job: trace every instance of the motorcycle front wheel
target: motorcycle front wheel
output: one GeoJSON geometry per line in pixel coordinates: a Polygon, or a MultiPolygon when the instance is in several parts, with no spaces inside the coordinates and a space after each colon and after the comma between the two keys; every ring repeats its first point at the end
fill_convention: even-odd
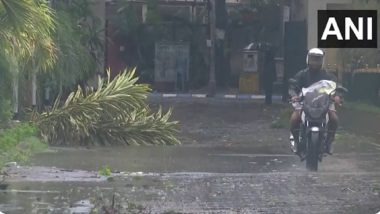
{"type": "Polygon", "coordinates": [[[318,170],[319,150],[319,141],[320,139],[319,132],[311,132],[308,138],[307,144],[306,157],[306,168],[311,171],[316,171],[318,170]]]}

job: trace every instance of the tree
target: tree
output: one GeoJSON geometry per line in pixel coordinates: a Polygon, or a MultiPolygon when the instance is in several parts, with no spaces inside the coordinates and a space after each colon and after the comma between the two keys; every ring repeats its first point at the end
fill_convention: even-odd
{"type": "MultiPolygon", "coordinates": [[[[88,20],[88,0],[74,0],[72,5],[68,4],[59,5],[54,13],[44,0],[0,0],[0,46],[0,68],[1,76],[0,81],[6,83],[3,78],[14,79],[15,100],[17,105],[18,75],[24,72],[40,73],[44,77],[49,76],[53,81],[60,82],[66,86],[85,79],[87,74],[95,70],[98,48],[103,44],[98,39],[97,35],[100,31],[95,19],[88,20]],[[53,21],[58,17],[57,22],[53,21]]],[[[134,76],[134,72],[126,72],[116,77],[112,82],[108,72],[108,79],[99,79],[99,87],[95,90],[89,87],[81,88],[70,94],[65,103],[61,104],[59,95],[51,111],[40,113],[34,112],[32,119],[37,125],[41,133],[52,143],[90,143],[97,142],[102,143],[171,144],[180,143],[175,136],[177,129],[176,122],[169,122],[170,112],[163,114],[161,110],[156,113],[151,112],[145,101],[149,88],[145,85],[136,84],[137,80],[134,76]]],[[[3,103],[7,104],[11,96],[0,91],[0,107],[3,112],[3,103]]],[[[5,87],[2,83],[0,87],[5,87]]]]}
{"type": "MultiPolygon", "coordinates": [[[[20,73],[25,68],[27,64],[32,63],[35,69],[30,70],[41,70],[45,69],[53,64],[55,60],[54,46],[51,37],[54,27],[54,16],[52,12],[45,1],[39,0],[0,0],[0,23],[1,27],[0,32],[0,59],[1,67],[3,68],[4,76],[9,78],[7,79],[2,78],[3,84],[9,86],[12,81],[13,88],[13,95],[14,111],[18,112],[18,78],[20,73]]],[[[0,93],[0,105],[5,106],[10,101],[11,97],[9,91],[5,91],[0,93]]],[[[8,118],[0,118],[0,120],[5,120],[8,118]]],[[[1,115],[10,115],[6,113],[1,115]]]]}
{"type": "Polygon", "coordinates": [[[103,73],[102,63],[104,50],[104,39],[102,35],[104,28],[101,24],[99,19],[92,13],[91,8],[92,1],[88,0],[77,0],[72,2],[58,1],[53,1],[52,7],[56,15],[56,29],[53,35],[53,39],[56,46],[58,60],[54,65],[48,74],[44,74],[41,78],[45,87],[49,87],[55,95],[70,91],[79,84],[84,88],[85,83],[96,73],[103,73]]]}

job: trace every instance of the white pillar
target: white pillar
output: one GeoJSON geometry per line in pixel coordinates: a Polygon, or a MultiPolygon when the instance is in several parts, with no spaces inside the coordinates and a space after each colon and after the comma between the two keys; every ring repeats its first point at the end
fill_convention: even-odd
{"type": "Polygon", "coordinates": [[[32,105],[35,106],[37,105],[37,76],[35,72],[33,72],[32,77],[32,105]]]}
{"type": "Polygon", "coordinates": [[[15,74],[13,78],[13,82],[12,86],[13,90],[13,111],[14,113],[18,113],[19,111],[19,81],[18,74],[15,74]]]}
{"type": "Polygon", "coordinates": [[[197,19],[197,9],[196,5],[192,5],[194,6],[189,6],[190,14],[190,20],[191,22],[195,22],[197,19]]]}
{"type": "Polygon", "coordinates": [[[282,35],[284,35],[285,30],[285,26],[286,22],[289,22],[290,20],[290,7],[285,5],[284,7],[283,5],[283,10],[282,25],[282,35]]]}
{"type": "Polygon", "coordinates": [[[10,64],[9,68],[12,75],[12,99],[13,113],[15,113],[15,114],[19,112],[19,76],[18,63],[15,55],[14,54],[9,58],[10,60],[10,64]]]}
{"type": "Polygon", "coordinates": [[[142,7],[142,22],[145,23],[146,21],[147,14],[148,10],[147,4],[143,4],[142,7]]]}

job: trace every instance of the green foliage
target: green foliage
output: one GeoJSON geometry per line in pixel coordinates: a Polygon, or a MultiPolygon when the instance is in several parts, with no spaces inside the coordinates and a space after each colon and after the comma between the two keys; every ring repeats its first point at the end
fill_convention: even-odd
{"type": "Polygon", "coordinates": [[[91,70],[94,70],[94,62],[86,47],[81,43],[81,35],[79,30],[76,26],[76,20],[66,11],[58,11],[57,14],[58,19],[57,22],[57,29],[55,33],[55,39],[57,47],[57,56],[59,60],[56,63],[53,68],[54,71],[49,74],[51,78],[53,86],[57,89],[61,89],[61,87],[72,87],[76,84],[78,80],[88,76],[91,70]]]}
{"type": "Polygon", "coordinates": [[[26,123],[22,123],[8,129],[1,130],[0,135],[0,168],[7,162],[13,161],[20,162],[26,162],[33,153],[41,151],[46,148],[46,144],[42,143],[37,136],[38,132],[36,126],[26,123]]]}
{"type": "MultiPolygon", "coordinates": [[[[363,59],[363,68],[366,64],[370,67],[376,67],[378,63],[379,65],[380,63],[380,55],[378,49],[358,48],[346,48],[342,49],[338,49],[338,56],[343,66],[347,69],[349,69],[348,65],[353,64],[352,67],[353,68],[355,67],[355,63],[361,56],[363,59]]],[[[380,8],[380,1],[376,0],[353,0],[351,6],[352,4],[352,10],[379,10],[380,8]]],[[[379,29],[380,27],[380,23],[378,19],[377,24],[379,29]]],[[[380,38],[380,35],[378,35],[378,42],[380,38]]]]}
{"type": "Polygon", "coordinates": [[[118,10],[117,9],[117,14],[111,18],[112,23],[115,23],[118,27],[116,30],[116,34],[129,35],[130,35],[138,31],[139,25],[139,18],[140,14],[138,14],[134,7],[130,3],[126,1],[122,1],[118,10]]]}
{"type": "Polygon", "coordinates": [[[100,174],[98,175],[105,176],[111,176],[111,168],[108,166],[104,166],[100,168],[98,172],[100,174]]]}
{"type": "Polygon", "coordinates": [[[11,107],[10,102],[12,94],[11,91],[12,78],[18,78],[21,72],[34,72],[50,68],[55,61],[55,49],[51,38],[51,34],[54,29],[54,15],[48,6],[46,1],[34,0],[0,0],[0,7],[0,77],[0,122],[7,122],[11,116],[11,107]]]}
{"type": "Polygon", "coordinates": [[[99,67],[103,56],[104,42],[101,34],[102,34],[104,30],[99,20],[92,12],[90,7],[93,1],[87,0],[77,0],[69,3],[61,1],[56,1],[52,4],[56,12],[57,22],[56,30],[53,36],[57,51],[57,60],[52,69],[54,71],[44,76],[44,85],[49,85],[55,93],[61,92],[64,88],[71,89],[77,85],[81,81],[85,81],[92,77],[99,67]]]}
{"type": "Polygon", "coordinates": [[[281,41],[280,34],[280,30],[281,28],[278,21],[280,18],[280,9],[279,5],[282,0],[250,0],[248,5],[241,5],[240,7],[232,8],[229,13],[229,28],[237,27],[244,28],[246,32],[246,38],[249,40],[246,42],[259,41],[263,41],[272,43],[279,46],[281,41]],[[273,14],[269,17],[268,14],[273,14]]]}
{"type": "Polygon", "coordinates": [[[47,138],[48,142],[52,144],[87,144],[91,143],[110,144],[178,144],[179,142],[175,136],[177,132],[177,122],[170,122],[169,119],[171,114],[170,110],[164,115],[160,109],[157,113],[152,113],[145,102],[149,89],[147,85],[137,84],[138,79],[134,77],[135,70],[129,72],[125,71],[117,76],[111,82],[110,75],[108,71],[108,79],[99,79],[98,89],[94,90],[89,88],[85,91],[80,88],[76,91],[70,94],[66,101],[61,106],[59,97],[50,111],[41,114],[35,113],[33,119],[41,131],[42,135],[47,138]]]}
{"type": "MultiPolygon", "coordinates": [[[[52,65],[54,61],[54,50],[51,38],[51,34],[54,29],[54,15],[45,1],[25,0],[16,1],[12,0],[2,0],[0,3],[0,22],[1,26],[0,33],[0,40],[1,52],[0,56],[4,57],[9,62],[15,62],[22,66],[32,59],[41,69],[52,65]],[[43,52],[44,57],[37,57],[43,52]]],[[[11,70],[10,72],[15,73],[20,72],[17,70],[11,70]]]]}
{"type": "Polygon", "coordinates": [[[11,103],[10,100],[5,99],[1,98],[0,99],[0,123],[5,123],[7,122],[11,119],[12,115],[11,103]]]}
{"type": "Polygon", "coordinates": [[[8,69],[8,63],[5,59],[5,56],[2,56],[0,50],[0,102],[0,123],[6,123],[10,119],[12,115],[11,110],[11,104],[9,96],[11,93],[11,74],[8,69]]]}
{"type": "Polygon", "coordinates": [[[360,111],[367,112],[375,114],[379,114],[380,116],[380,106],[378,106],[364,102],[346,102],[344,105],[345,108],[356,110],[360,111]]]}
{"type": "Polygon", "coordinates": [[[155,42],[163,39],[164,32],[164,28],[161,24],[162,17],[160,15],[157,8],[157,2],[152,0],[147,2],[148,10],[146,16],[146,21],[144,24],[141,19],[141,15],[138,11],[134,3],[127,1],[118,1],[118,9],[116,14],[110,18],[110,24],[116,27],[115,36],[120,38],[124,38],[124,42],[134,45],[129,50],[124,52],[126,54],[122,56],[129,66],[138,68],[137,72],[142,81],[150,83],[153,82],[154,60],[154,54],[155,42]],[[132,53],[134,54],[127,54],[132,53]]]}
{"type": "Polygon", "coordinates": [[[288,128],[289,128],[289,122],[291,115],[293,111],[293,109],[288,107],[284,109],[276,116],[276,118],[272,121],[271,128],[277,129],[288,128]]]}
{"type": "Polygon", "coordinates": [[[13,51],[19,55],[29,51],[33,49],[34,41],[45,37],[50,34],[54,27],[53,14],[45,1],[25,0],[20,0],[16,1],[12,0],[0,0],[0,22],[1,26],[0,33],[0,40],[5,47],[12,47],[17,49],[13,50],[8,49],[8,51],[13,51]]]}
{"type": "Polygon", "coordinates": [[[346,73],[346,86],[348,88],[349,92],[347,98],[352,101],[365,102],[375,104],[380,104],[380,94],[379,96],[380,88],[380,73],[370,72],[359,72],[357,73],[351,74],[353,73],[347,73],[352,75],[348,76],[346,73]]]}
{"type": "Polygon", "coordinates": [[[347,69],[351,68],[349,67],[350,65],[352,69],[355,69],[355,63],[359,60],[363,60],[362,65],[357,67],[359,68],[363,68],[367,66],[366,65],[369,67],[375,67],[380,63],[379,59],[380,57],[379,53],[377,49],[364,49],[359,48],[355,49],[353,48],[346,48],[344,49],[339,49],[338,52],[338,58],[340,59],[341,65],[347,69]]]}

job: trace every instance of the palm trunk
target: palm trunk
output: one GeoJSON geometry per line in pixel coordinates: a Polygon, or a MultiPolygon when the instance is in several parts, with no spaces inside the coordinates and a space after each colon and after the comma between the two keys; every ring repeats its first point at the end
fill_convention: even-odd
{"type": "Polygon", "coordinates": [[[33,69],[32,74],[32,105],[33,107],[37,106],[37,71],[35,64],[35,62],[32,58],[32,65],[33,69]]]}
{"type": "Polygon", "coordinates": [[[16,57],[12,56],[10,62],[10,69],[13,76],[12,77],[12,98],[13,112],[14,114],[18,114],[19,110],[19,75],[18,64],[16,58],[16,57]]]}
{"type": "Polygon", "coordinates": [[[33,72],[32,75],[32,106],[36,106],[37,104],[37,77],[36,72],[33,72]]]}
{"type": "Polygon", "coordinates": [[[16,74],[13,78],[13,97],[12,101],[13,105],[13,111],[16,115],[18,113],[19,109],[19,84],[18,79],[19,81],[18,74],[16,77],[16,74]]]}

